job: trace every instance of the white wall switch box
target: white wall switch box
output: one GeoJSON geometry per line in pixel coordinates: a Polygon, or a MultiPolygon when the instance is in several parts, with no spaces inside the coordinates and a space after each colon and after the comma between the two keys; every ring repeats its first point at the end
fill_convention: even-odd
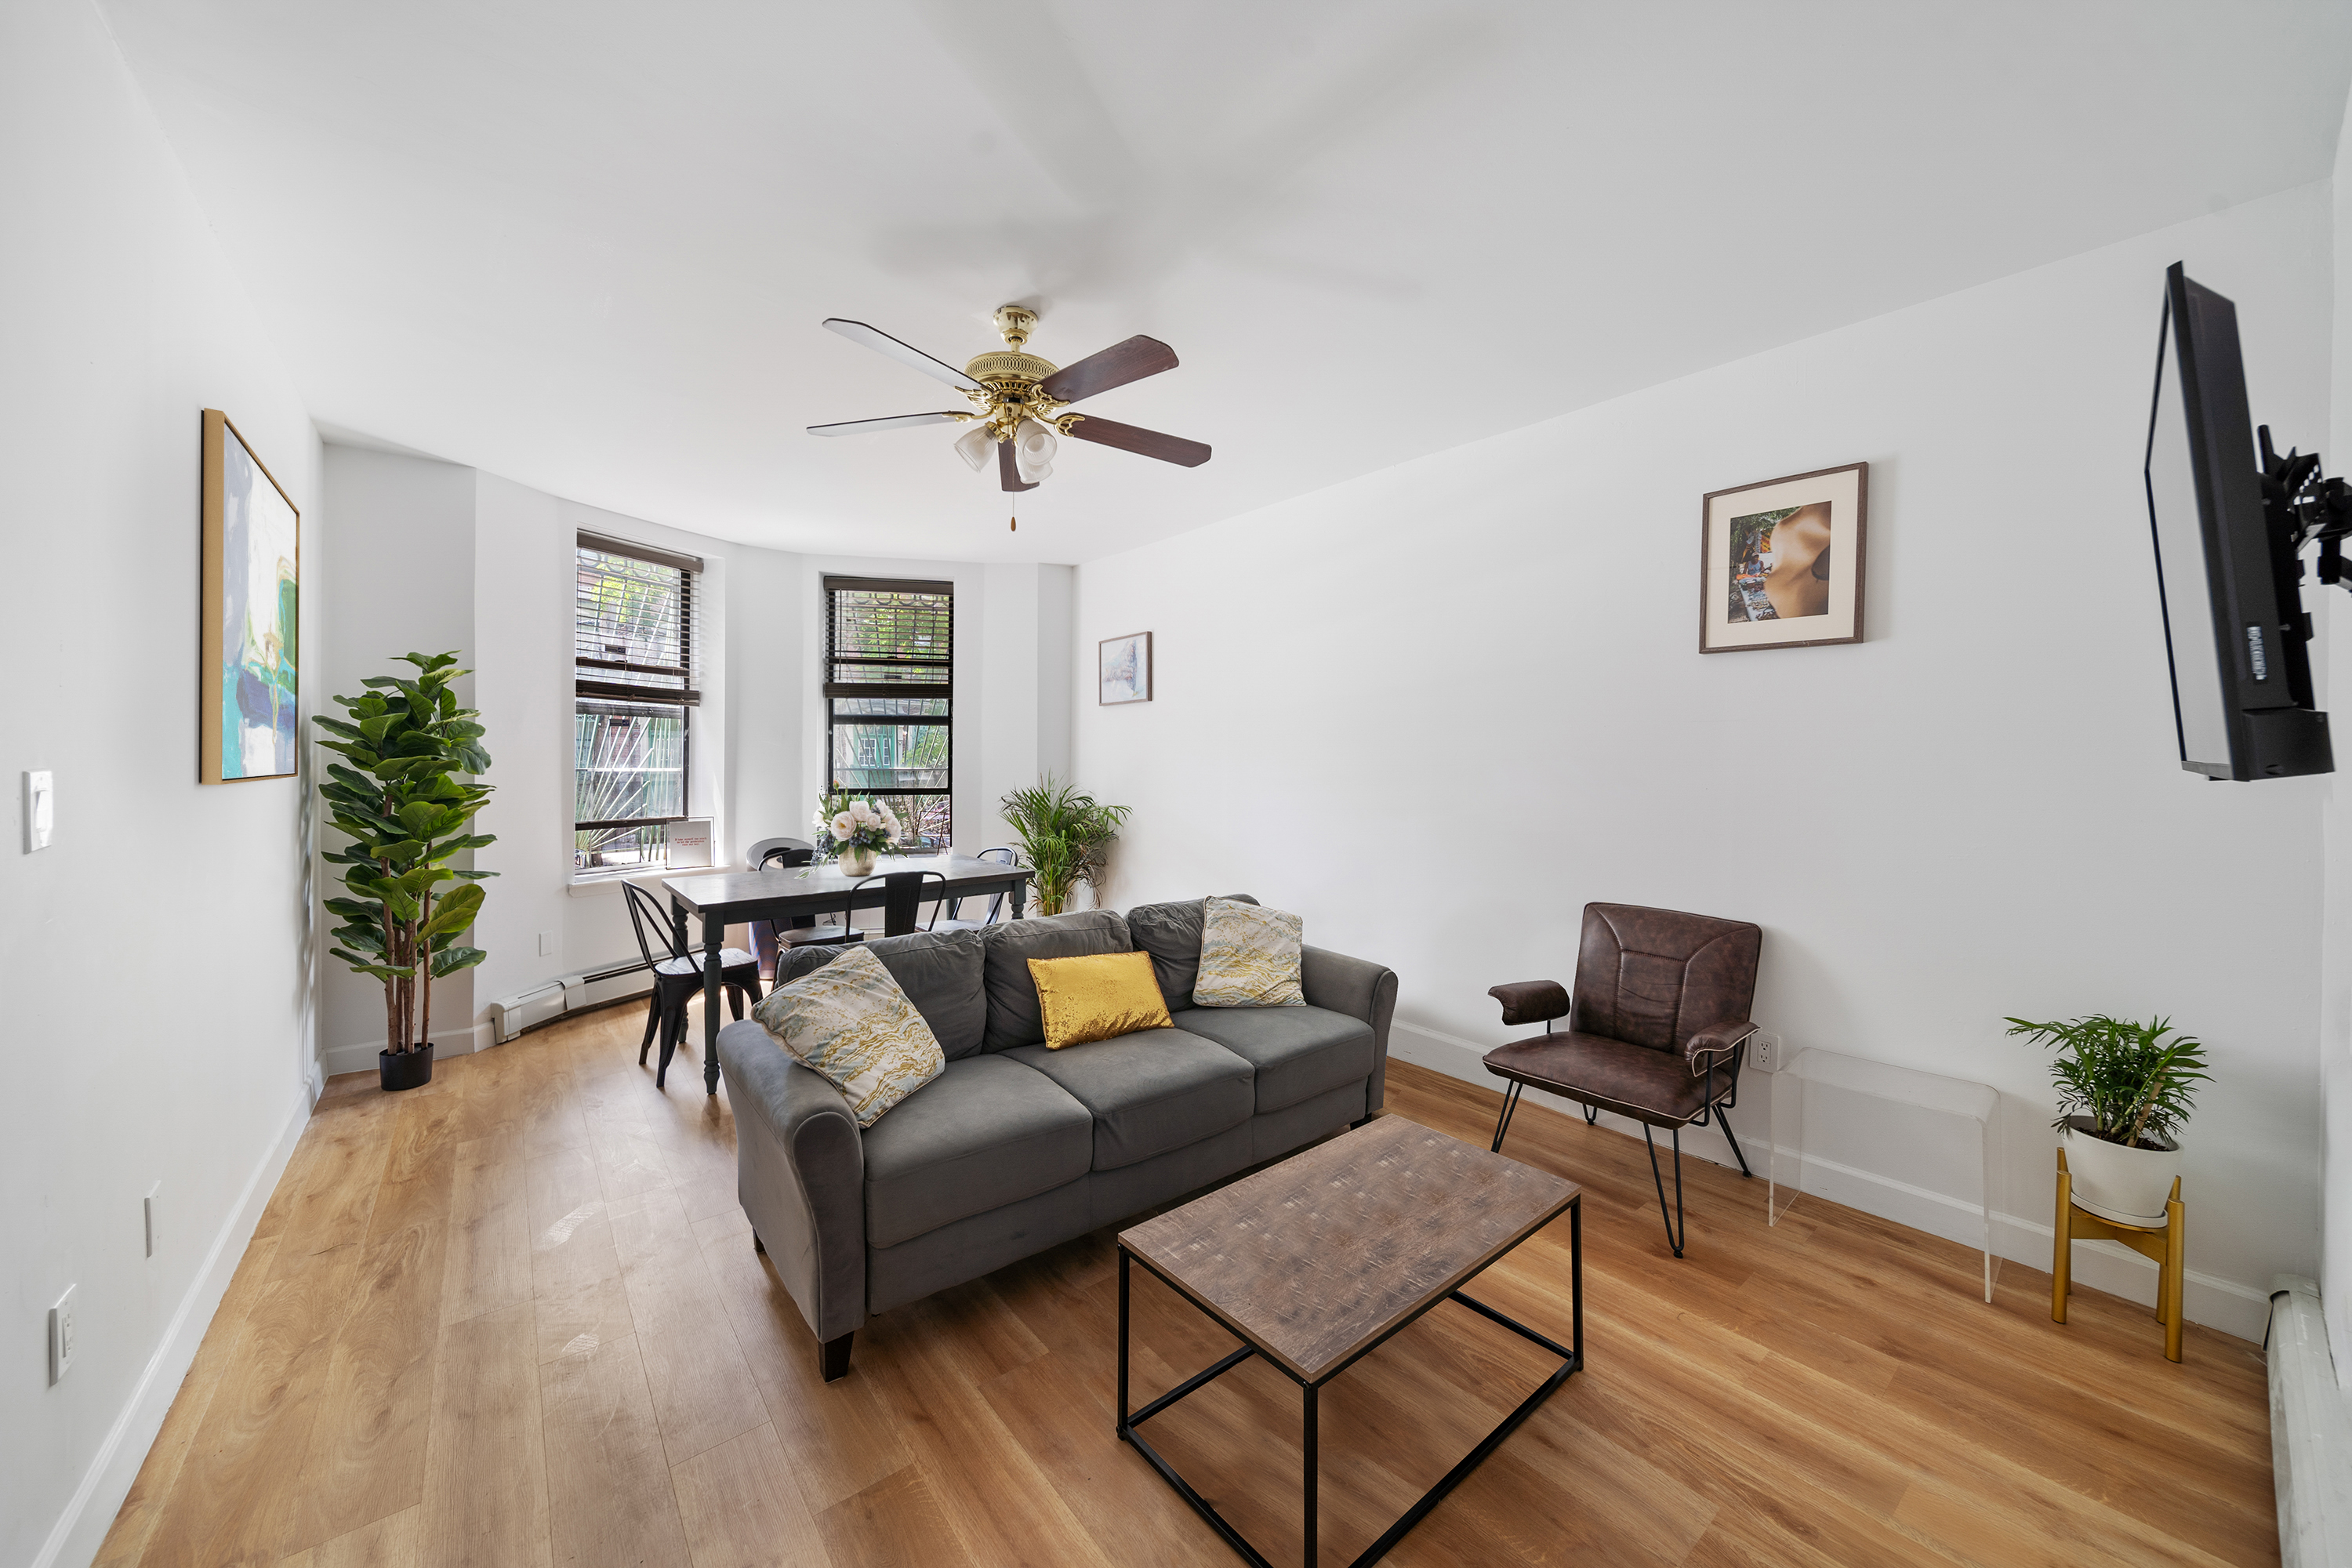
{"type": "Polygon", "coordinates": [[[145,1194],[143,1205],[146,1256],[152,1258],[156,1255],[160,1245],[160,1197],[161,1184],[159,1181],[145,1194]]]}
{"type": "Polygon", "coordinates": [[[54,1385],[60,1382],[70,1367],[74,1350],[74,1327],[75,1287],[68,1287],[49,1311],[49,1384],[54,1385]]]}
{"type": "Polygon", "coordinates": [[[542,931],[538,933],[538,954],[543,957],[555,955],[555,933],[551,931],[542,931]]]}
{"type": "Polygon", "coordinates": [[[32,853],[48,847],[52,837],[54,813],[54,791],[53,773],[49,771],[26,771],[23,776],[23,813],[26,853],[32,853]]]}

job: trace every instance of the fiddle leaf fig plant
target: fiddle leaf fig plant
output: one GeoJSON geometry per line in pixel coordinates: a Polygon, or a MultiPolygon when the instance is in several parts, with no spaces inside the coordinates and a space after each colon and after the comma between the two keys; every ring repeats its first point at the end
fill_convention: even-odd
{"type": "Polygon", "coordinates": [[[493,787],[475,781],[491,766],[476,710],[460,708],[451,684],[464,674],[454,652],[428,656],[412,652],[399,658],[417,668],[416,677],[370,676],[360,698],[333,697],[347,717],[314,716],[325,746],[347,761],[327,763],[320,789],[333,826],[352,840],[346,849],[326,851],[323,859],[346,867],[341,881],[351,896],[325,900],[326,909],[344,922],[332,931],[332,956],[384,984],[388,1052],[422,1050],[430,1039],[431,982],[479,963],[487,954],[457,941],[478,916],[486,894],[477,883],[496,873],[452,868],[446,863],[461,853],[495,843],[495,837],[465,831],[493,787]]]}
{"type": "Polygon", "coordinates": [[[2210,1081],[2203,1043],[2171,1029],[2168,1018],[2158,1017],[2142,1024],[2099,1015],[2061,1022],[2034,1022],[2010,1016],[2008,1032],[2053,1047],[2057,1053],[2052,1068],[2061,1104],[2053,1127],[2063,1129],[2072,1116],[2090,1119],[2096,1137],[2128,1147],[2163,1148],[2172,1144],[2191,1110],[2198,1082],[2210,1081]]]}

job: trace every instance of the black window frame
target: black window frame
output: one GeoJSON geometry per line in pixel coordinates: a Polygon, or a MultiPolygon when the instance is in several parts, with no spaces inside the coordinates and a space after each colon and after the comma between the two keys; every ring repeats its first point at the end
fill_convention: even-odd
{"type": "Polygon", "coordinates": [[[587,552],[622,557],[678,573],[677,663],[639,664],[587,651],[581,643],[578,589],[575,585],[573,791],[575,805],[573,875],[622,874],[629,870],[658,868],[652,861],[601,866],[583,858],[598,852],[579,847],[579,834],[602,830],[662,828],[692,816],[693,736],[701,693],[696,687],[699,631],[697,604],[704,562],[698,557],[580,529],[575,534],[575,584],[587,552]],[[679,724],[678,812],[626,817],[579,819],[579,720],[583,702],[596,704],[600,712],[622,711],[631,708],[676,710],[679,724]]]}
{"type": "MultiPolygon", "coordinates": [[[[824,629],[821,689],[826,707],[824,753],[827,794],[849,793],[863,798],[936,797],[940,802],[945,827],[935,847],[945,854],[952,845],[955,736],[954,668],[955,584],[944,580],[866,577],[827,574],[821,582],[824,629]],[[944,779],[940,785],[911,788],[845,787],[840,781],[836,731],[841,724],[871,725],[894,719],[903,726],[933,725],[946,731],[944,779]],[[916,594],[944,598],[946,657],[940,658],[841,648],[837,640],[843,619],[838,595],[845,593],[916,594]],[[883,716],[840,712],[841,702],[860,700],[937,700],[944,706],[940,715],[883,716]],[[845,681],[837,679],[843,665],[891,668],[910,671],[937,670],[937,680],[845,681]]],[[[916,825],[900,815],[909,831],[916,825]]]]}

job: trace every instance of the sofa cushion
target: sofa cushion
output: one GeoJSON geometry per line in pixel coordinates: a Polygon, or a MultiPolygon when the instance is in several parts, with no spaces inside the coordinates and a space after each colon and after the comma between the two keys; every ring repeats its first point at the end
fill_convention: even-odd
{"type": "Polygon", "coordinates": [[[787,951],[777,960],[776,984],[784,985],[859,947],[880,959],[929,1025],[950,1061],[982,1050],[988,1012],[983,979],[983,954],[980,932],[973,931],[916,933],[853,945],[812,945],[787,951]]]}
{"type": "MultiPolygon", "coordinates": [[[[1192,1008],[1202,944],[1205,899],[1138,906],[1126,914],[1134,946],[1150,954],[1166,1005],[1171,1011],[1192,1008]]],[[[1227,895],[1234,901],[1254,903],[1257,900],[1246,894],[1227,895]]]]}
{"type": "Polygon", "coordinates": [[[1303,921],[1297,913],[1262,908],[1253,902],[1211,897],[1205,903],[1202,957],[1192,998],[1199,1007],[1305,1005],[1301,976],[1303,921]]]}
{"type": "Polygon", "coordinates": [[[1369,1076],[1374,1066],[1374,1037],[1370,1026],[1355,1017],[1311,1005],[1265,1007],[1198,1008],[1187,1013],[1182,1028],[1213,1040],[1251,1063],[1255,1070],[1255,1111],[1260,1114],[1284,1109],[1369,1076]]]}
{"type": "Polygon", "coordinates": [[[752,1016],[785,1050],[839,1089],[861,1128],[870,1128],[905,1098],[938,1076],[946,1064],[938,1039],[887,969],[870,952],[856,948],[838,960],[774,989],[752,1009],[752,1016]]]}
{"type": "Polygon", "coordinates": [[[941,1075],[908,1097],[863,1138],[867,1242],[884,1248],[963,1218],[1020,1201],[1085,1176],[1092,1161],[1093,1119],[1083,1105],[1038,1073],[1007,1057],[982,1053],[949,1063],[941,1075]]]}
{"type": "Polygon", "coordinates": [[[1244,1122],[1253,1113],[1254,1097],[1252,1067],[1244,1058],[1203,1037],[1172,1027],[1145,1031],[1055,1051],[1041,1044],[1016,1047],[1003,1054],[1051,1079],[1087,1110],[1093,1119],[1093,1169],[1118,1169],[1206,1138],[1244,1122]]]}
{"type": "Polygon", "coordinates": [[[1018,921],[987,927],[982,932],[987,1013],[985,1048],[993,1051],[1044,1042],[1042,1010],[1027,961],[1134,951],[1125,920],[1115,910],[1086,910],[1056,916],[1018,921]]]}
{"type": "Polygon", "coordinates": [[[1045,1042],[1049,1048],[1061,1049],[1141,1030],[1171,1026],[1172,1020],[1161,996],[1148,955],[1137,952],[1028,961],[1041,1005],[1045,1042]]]}

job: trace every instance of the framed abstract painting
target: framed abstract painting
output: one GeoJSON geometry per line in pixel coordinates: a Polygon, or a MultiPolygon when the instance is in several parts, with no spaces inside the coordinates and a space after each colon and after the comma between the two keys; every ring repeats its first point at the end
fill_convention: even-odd
{"type": "Polygon", "coordinates": [[[200,675],[200,782],[213,784],[291,776],[298,771],[299,512],[222,411],[206,409],[202,416],[202,582],[200,675]]]}
{"type": "Polygon", "coordinates": [[[1706,494],[1703,501],[1701,653],[1855,643],[1864,640],[1864,592],[1867,463],[1857,463],[1706,494]]]}
{"type": "Polygon", "coordinates": [[[1147,631],[1102,640],[1099,646],[1099,706],[1152,700],[1152,634],[1147,631]]]}

